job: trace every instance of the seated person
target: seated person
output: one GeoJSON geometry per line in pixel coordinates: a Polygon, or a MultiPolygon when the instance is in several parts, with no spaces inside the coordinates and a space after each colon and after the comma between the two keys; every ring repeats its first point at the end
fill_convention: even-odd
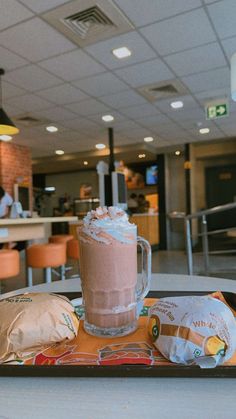
{"type": "MultiPolygon", "coordinates": [[[[11,196],[0,186],[0,218],[4,219],[10,217],[10,209],[13,203],[13,200],[11,196]]],[[[26,241],[22,241],[17,243],[16,242],[2,243],[0,244],[0,248],[9,249],[13,248],[19,250],[19,251],[23,250],[26,246],[26,241]]]]}
{"type": "Polygon", "coordinates": [[[144,195],[143,194],[139,194],[138,197],[138,212],[140,213],[144,213],[148,212],[149,205],[150,205],[148,201],[146,200],[144,195]]]}
{"type": "Polygon", "coordinates": [[[7,218],[9,215],[9,211],[11,206],[13,202],[13,200],[11,196],[0,186],[0,218],[7,218]]]}
{"type": "Polygon", "coordinates": [[[132,193],[129,198],[127,203],[128,205],[128,210],[131,212],[129,213],[133,213],[137,212],[138,204],[137,199],[137,195],[134,193],[132,193]]]}

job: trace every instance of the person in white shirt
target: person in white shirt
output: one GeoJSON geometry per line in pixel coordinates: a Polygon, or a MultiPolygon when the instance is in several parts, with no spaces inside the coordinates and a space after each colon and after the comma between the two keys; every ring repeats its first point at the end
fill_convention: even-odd
{"type": "Polygon", "coordinates": [[[13,202],[13,200],[11,196],[0,186],[0,218],[6,218],[9,214],[9,210],[13,202]]]}

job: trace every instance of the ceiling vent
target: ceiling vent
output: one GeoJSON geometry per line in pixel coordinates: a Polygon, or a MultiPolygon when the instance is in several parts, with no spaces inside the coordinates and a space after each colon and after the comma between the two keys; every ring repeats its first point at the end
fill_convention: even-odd
{"type": "Polygon", "coordinates": [[[111,0],[75,0],[62,6],[56,8],[42,15],[41,17],[70,39],[72,41],[81,47],[89,45],[132,30],[135,28],[133,26],[129,21],[111,0]]]}
{"type": "Polygon", "coordinates": [[[170,80],[168,81],[164,81],[159,83],[153,84],[148,85],[140,87],[137,89],[139,93],[143,95],[145,98],[151,102],[154,102],[160,100],[182,96],[188,93],[187,89],[186,88],[182,83],[177,80],[170,80]]]}
{"type": "Polygon", "coordinates": [[[49,121],[45,118],[39,119],[35,117],[31,116],[27,114],[25,114],[23,115],[18,116],[14,119],[18,122],[16,123],[19,124],[25,127],[28,127],[37,126],[41,124],[47,123],[49,121]]]}

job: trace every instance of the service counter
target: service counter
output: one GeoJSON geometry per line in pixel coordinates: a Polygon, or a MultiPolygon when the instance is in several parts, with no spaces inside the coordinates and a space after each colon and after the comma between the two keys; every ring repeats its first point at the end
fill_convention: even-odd
{"type": "Polygon", "coordinates": [[[25,241],[37,239],[42,239],[46,237],[46,226],[51,223],[68,222],[76,222],[78,219],[78,217],[72,216],[66,217],[43,217],[27,218],[7,219],[9,218],[0,219],[0,243],[12,242],[21,241],[25,241]]]}
{"type": "MultiPolygon", "coordinates": [[[[151,245],[158,245],[159,243],[159,232],[158,213],[153,214],[143,213],[137,213],[129,217],[130,222],[135,224],[137,225],[138,233],[141,236],[148,240],[151,245]]],[[[75,223],[71,223],[69,226],[69,234],[72,234],[76,239],[77,237],[77,231],[78,227],[82,225],[82,220],[79,220],[79,221],[75,223]]]]}
{"type": "Polygon", "coordinates": [[[138,213],[131,216],[130,217],[130,222],[136,224],[137,226],[138,231],[138,235],[141,236],[147,240],[148,240],[151,245],[158,245],[159,243],[159,231],[158,214],[156,213],[152,214],[146,213],[138,213]]]}

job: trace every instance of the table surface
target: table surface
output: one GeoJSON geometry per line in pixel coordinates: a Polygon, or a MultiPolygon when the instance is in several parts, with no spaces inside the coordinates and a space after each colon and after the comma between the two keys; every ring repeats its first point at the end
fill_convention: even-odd
{"type": "MultiPolygon", "coordinates": [[[[57,419],[72,418],[81,419],[120,419],[129,418],[142,419],[149,417],[168,419],[172,417],[176,419],[236,419],[236,403],[235,399],[236,385],[236,379],[182,378],[72,378],[56,378],[0,377],[0,418],[19,419],[40,419],[44,418],[57,419]]],[[[161,290],[207,291],[219,290],[236,292],[236,282],[232,280],[208,277],[164,274],[153,274],[151,290],[161,290]]],[[[57,281],[50,284],[41,284],[30,289],[26,288],[2,295],[1,298],[15,294],[30,291],[39,291],[75,292],[81,290],[79,279],[73,279],[64,281],[57,281]]]]}
{"type": "Polygon", "coordinates": [[[46,223],[63,222],[73,222],[78,221],[78,217],[76,216],[69,216],[67,217],[42,217],[22,218],[18,218],[12,219],[8,218],[0,219],[0,226],[10,225],[27,224],[42,224],[46,223]]]}

